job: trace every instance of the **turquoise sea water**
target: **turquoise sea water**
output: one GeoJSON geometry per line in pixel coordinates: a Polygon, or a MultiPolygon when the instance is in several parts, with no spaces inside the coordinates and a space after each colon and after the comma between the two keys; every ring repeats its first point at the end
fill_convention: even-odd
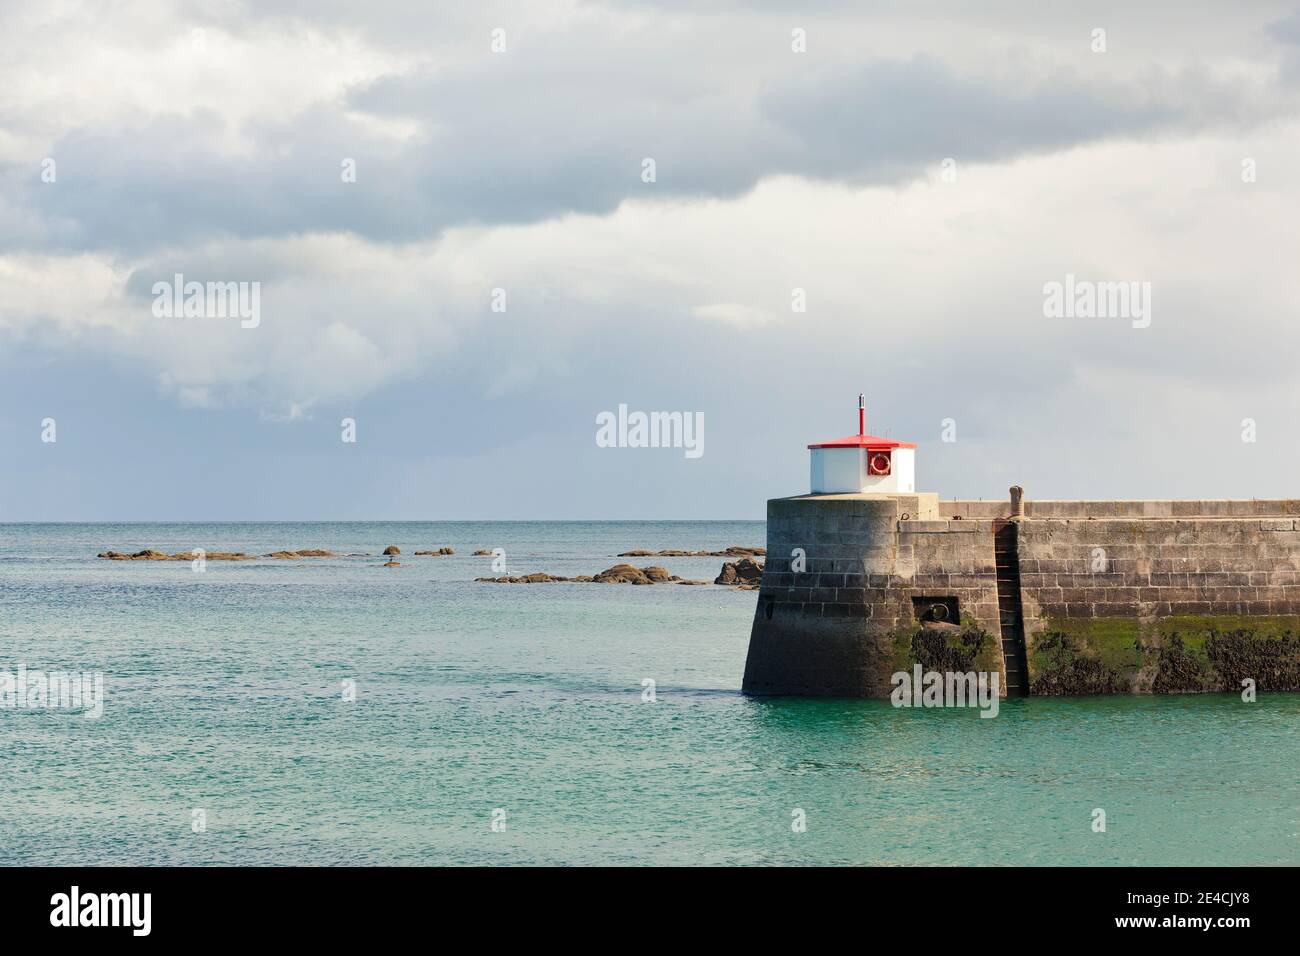
{"type": "MultiPolygon", "coordinates": [[[[739,693],[755,593],[708,587],[571,584],[504,586],[472,583],[492,570],[475,548],[505,548],[510,573],[590,574],[617,563],[616,553],[634,548],[712,549],[765,542],[762,522],[0,525],[0,668],[102,671],[108,699],[98,721],[64,711],[0,710],[0,864],[862,863],[867,864],[1300,864],[1300,695],[1266,695],[1249,705],[1232,695],[1009,701],[994,720],[974,711],[896,710],[883,701],[750,700],[739,693]],[[402,547],[402,568],[383,568],[381,557],[219,563],[195,574],[188,563],[107,562],[93,557],[101,550],[270,550],[318,547],[376,555],[388,543],[402,547]],[[452,557],[414,557],[413,550],[454,546],[452,557]],[[656,681],[656,702],[642,702],[644,678],[656,681]],[[1093,809],[1106,812],[1106,833],[1093,833],[1093,809]],[[807,832],[791,831],[794,809],[806,813],[807,832]],[[193,832],[194,809],[206,813],[205,832],[193,832]],[[356,701],[343,701],[343,681],[355,681],[356,701]],[[505,831],[491,828],[496,809],[504,810],[505,831]]],[[[685,577],[713,579],[722,558],[650,559],[685,577]]]]}

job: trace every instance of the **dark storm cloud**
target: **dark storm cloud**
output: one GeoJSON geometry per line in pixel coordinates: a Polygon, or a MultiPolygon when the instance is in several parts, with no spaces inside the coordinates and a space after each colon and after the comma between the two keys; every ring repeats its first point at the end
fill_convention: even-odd
{"type": "Polygon", "coordinates": [[[881,59],[805,71],[758,70],[746,77],[689,68],[637,43],[590,48],[571,37],[544,55],[484,56],[453,68],[428,67],[356,88],[341,103],[321,104],[278,122],[251,123],[235,131],[213,110],[147,117],[127,128],[69,130],[52,147],[61,172],[58,189],[45,189],[30,169],[4,171],[5,192],[27,220],[40,220],[42,228],[0,231],[3,249],[106,249],[130,253],[215,237],[270,237],[321,231],[349,231],[376,241],[408,241],[463,224],[529,223],[569,213],[606,213],[629,197],[732,196],[748,191],[764,176],[782,174],[876,183],[911,181],[948,155],[966,162],[1005,160],[1115,137],[1140,137],[1214,122],[1251,120],[1260,109],[1246,90],[1194,71],[1174,78],[1157,71],[1141,81],[1089,80],[1067,73],[993,79],[956,72],[935,58],[881,59]],[[339,180],[343,158],[356,159],[359,181],[345,185],[339,180]],[[640,162],[650,156],[657,163],[657,183],[643,183],[640,162]],[[366,119],[397,121],[413,132],[403,136],[366,119]]]}

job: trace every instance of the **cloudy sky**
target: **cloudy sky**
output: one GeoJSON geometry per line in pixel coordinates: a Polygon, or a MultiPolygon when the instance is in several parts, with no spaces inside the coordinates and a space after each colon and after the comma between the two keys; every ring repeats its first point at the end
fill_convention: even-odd
{"type": "Polygon", "coordinates": [[[871,430],[918,442],[918,487],[949,497],[1000,497],[1018,481],[1031,497],[1300,497],[1300,11],[1294,3],[954,2],[412,2],[313,0],[2,4],[0,8],[0,520],[761,518],[766,498],[807,491],[807,444],[856,430],[856,393],[867,391],[871,430]],[[703,413],[705,451],[597,447],[596,415],[619,408],[703,413]],[[188,280],[260,283],[260,321],[155,315],[153,285],[179,273],[188,280]],[[1149,326],[1121,317],[1045,317],[1044,284],[1078,280],[1151,283],[1149,326]],[[356,419],[356,443],[341,441],[342,419],[356,419]]]}

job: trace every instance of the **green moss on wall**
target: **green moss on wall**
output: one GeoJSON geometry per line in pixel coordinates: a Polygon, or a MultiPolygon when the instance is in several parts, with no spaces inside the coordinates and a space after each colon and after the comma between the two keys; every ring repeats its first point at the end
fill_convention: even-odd
{"type": "Polygon", "coordinates": [[[1031,694],[1078,695],[1123,693],[1131,690],[1144,662],[1144,654],[1140,646],[1141,630],[1136,620],[1105,618],[1053,622],[1048,630],[1026,639],[1031,694]]]}
{"type": "Polygon", "coordinates": [[[1095,648],[1082,639],[1057,631],[1038,634],[1029,657],[1030,683],[1031,693],[1045,695],[1083,695],[1116,693],[1127,689],[1122,683],[1121,676],[1112,665],[1103,660],[1095,648]]]}
{"type": "Polygon", "coordinates": [[[1201,692],[1217,688],[1217,677],[1204,651],[1205,635],[1195,635],[1196,640],[1189,646],[1178,632],[1174,632],[1157,643],[1153,643],[1145,649],[1146,653],[1155,657],[1156,671],[1151,687],[1153,693],[1201,692]]]}
{"type": "Polygon", "coordinates": [[[961,628],[920,628],[900,630],[893,635],[894,658],[897,670],[910,670],[919,663],[925,671],[956,672],[998,672],[1000,668],[1000,649],[996,640],[978,625],[968,624],[961,628]]]}
{"type": "Polygon", "coordinates": [[[1137,692],[1174,693],[1240,690],[1243,679],[1252,678],[1260,690],[1300,690],[1300,619],[1292,617],[1180,616],[1147,623],[1128,618],[1051,620],[1044,629],[1027,638],[1031,694],[1083,694],[1137,692]]]}
{"type": "Polygon", "coordinates": [[[901,628],[890,633],[890,645],[892,650],[891,665],[891,673],[910,670],[913,663],[911,655],[911,642],[913,630],[901,628]]]}

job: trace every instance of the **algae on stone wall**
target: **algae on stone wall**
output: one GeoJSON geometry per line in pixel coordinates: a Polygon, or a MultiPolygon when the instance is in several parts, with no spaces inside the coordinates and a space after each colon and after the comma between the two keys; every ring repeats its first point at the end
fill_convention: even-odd
{"type": "Polygon", "coordinates": [[[1045,629],[1027,637],[1031,695],[1123,693],[1127,692],[1178,693],[1217,691],[1240,691],[1244,678],[1254,680],[1258,690],[1300,690],[1300,631],[1294,618],[1224,617],[1171,617],[1143,623],[1131,618],[1101,618],[1050,621],[1045,629]]]}
{"type": "Polygon", "coordinates": [[[910,671],[919,663],[924,671],[1000,673],[1000,649],[996,640],[977,624],[968,623],[962,627],[898,629],[891,636],[894,671],[910,671]]]}
{"type": "Polygon", "coordinates": [[[1212,632],[1205,642],[1206,654],[1218,674],[1220,690],[1240,690],[1244,679],[1253,679],[1259,691],[1300,690],[1300,641],[1287,630],[1276,638],[1250,633],[1241,628],[1228,633],[1212,632]]]}
{"type": "Polygon", "coordinates": [[[1139,644],[1141,630],[1136,620],[1110,618],[1051,620],[1047,629],[1026,636],[1030,693],[1041,695],[1080,695],[1122,693],[1134,691],[1145,659],[1139,644]]]}
{"type": "Polygon", "coordinates": [[[1158,649],[1158,671],[1151,690],[1156,693],[1212,691],[1240,691],[1244,680],[1253,680],[1257,690],[1300,690],[1300,642],[1287,630],[1275,637],[1248,627],[1238,627],[1225,634],[1212,626],[1208,633],[1199,634],[1189,641],[1176,631],[1166,637],[1158,649]]]}
{"type": "Polygon", "coordinates": [[[1204,651],[1204,639],[1189,647],[1178,632],[1174,632],[1156,644],[1144,649],[1149,655],[1154,655],[1156,663],[1156,673],[1150,689],[1154,693],[1202,692],[1215,689],[1216,676],[1210,667],[1204,651]]]}
{"type": "Polygon", "coordinates": [[[1121,675],[1097,653],[1083,642],[1059,631],[1053,631],[1037,635],[1029,660],[1030,676],[1030,693],[1037,695],[1087,695],[1116,693],[1127,689],[1122,683],[1121,675]]]}

